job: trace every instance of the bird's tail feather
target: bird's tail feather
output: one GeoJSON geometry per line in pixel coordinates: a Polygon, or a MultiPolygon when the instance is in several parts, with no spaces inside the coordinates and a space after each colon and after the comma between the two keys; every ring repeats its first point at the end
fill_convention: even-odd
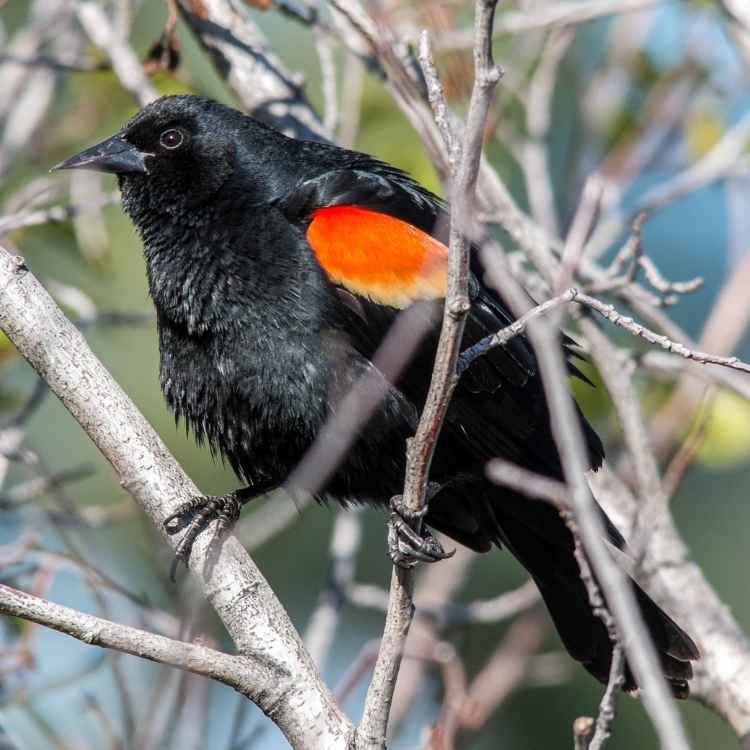
{"type": "MultiPolygon", "coordinates": [[[[549,524],[543,537],[520,519],[517,511],[498,518],[498,503],[493,503],[502,542],[526,568],[537,584],[563,643],[570,654],[601,682],[607,682],[611,665],[613,647],[606,628],[600,618],[594,614],[573,551],[573,541],[570,532],[560,518],[560,533],[549,539],[549,524]]],[[[690,637],[633,581],[632,585],[642,615],[660,658],[664,675],[676,697],[685,699],[689,694],[689,681],[692,676],[691,661],[699,658],[699,651],[690,637]]],[[[637,689],[637,684],[627,664],[623,689],[630,691],[637,689]]],[[[519,498],[529,512],[529,500],[519,498]]],[[[500,507],[508,509],[507,497],[500,507]]]]}
{"type": "MultiPolygon", "coordinates": [[[[612,644],[601,620],[592,613],[585,587],[576,585],[581,581],[571,578],[564,589],[558,580],[554,585],[534,577],[563,643],[572,656],[603,684],[608,680],[612,657],[612,644]]],[[[634,581],[633,586],[640,609],[661,661],[663,674],[669,683],[675,698],[685,698],[689,697],[689,681],[692,677],[691,660],[698,659],[698,651],[691,639],[679,627],[634,581]]],[[[626,663],[623,690],[634,691],[638,687],[630,667],[626,663]]]]}

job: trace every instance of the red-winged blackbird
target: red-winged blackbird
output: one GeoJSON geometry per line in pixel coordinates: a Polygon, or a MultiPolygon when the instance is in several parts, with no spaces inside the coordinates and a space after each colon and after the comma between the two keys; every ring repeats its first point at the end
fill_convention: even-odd
{"type": "MultiPolygon", "coordinates": [[[[225,527],[235,521],[244,502],[282,484],[304,456],[340,399],[362,376],[373,373],[375,351],[401,309],[422,305],[435,318],[407,368],[386,388],[380,404],[317,496],[322,500],[388,506],[404,485],[405,440],[412,435],[428,389],[446,283],[446,204],[401,171],[370,156],[329,145],[291,139],[251,117],[202,97],[175,96],[159,99],[132,118],[117,135],[60,164],[59,168],[85,168],[117,173],[124,207],[142,234],[150,289],[157,311],[161,385],[169,405],[201,441],[226,458],[247,488],[223,497],[195,499],[169,518],[167,529],[176,531],[194,512],[177,557],[187,557],[192,540],[209,519],[218,516],[225,527]]],[[[433,461],[426,524],[474,550],[506,546],[535,579],[567,651],[603,683],[608,678],[613,648],[603,623],[592,612],[574,555],[572,535],[554,507],[493,485],[485,477],[485,463],[497,455],[555,480],[563,477],[535,355],[527,340],[521,336],[475,360],[463,375],[451,402],[433,461]]],[[[675,695],[688,696],[692,661],[700,656],[694,642],[633,583],[642,612],[675,695]]],[[[502,299],[482,284],[477,268],[470,282],[471,309],[462,343],[468,347],[513,320],[502,299]]],[[[402,564],[446,556],[427,529],[421,539],[395,515],[391,553],[402,564]]],[[[581,414],[591,468],[598,469],[604,457],[601,441],[581,414]]],[[[625,541],[605,515],[610,541],[622,549],[625,541]]],[[[630,671],[626,669],[625,690],[637,687],[630,671]]]]}

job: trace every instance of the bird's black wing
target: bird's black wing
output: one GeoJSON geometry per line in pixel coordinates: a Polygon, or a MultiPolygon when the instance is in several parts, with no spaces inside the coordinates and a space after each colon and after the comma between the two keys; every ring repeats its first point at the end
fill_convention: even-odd
{"type": "MultiPolygon", "coordinates": [[[[443,487],[430,501],[427,523],[477,551],[486,551],[492,543],[505,545],[530,573],[538,585],[567,649],[599,680],[607,681],[613,649],[605,627],[593,613],[573,552],[574,539],[555,507],[494,486],[483,477],[487,460],[497,455],[545,476],[563,479],[561,462],[552,433],[546,399],[533,350],[523,335],[473,361],[455,390],[436,451],[430,478],[443,487]]],[[[316,213],[331,207],[351,206],[385,214],[444,242],[448,227],[447,206],[400,171],[364,156],[354,156],[348,169],[337,169],[299,184],[285,206],[289,218],[303,227],[314,226],[316,213]]],[[[371,360],[379,343],[400,312],[339,275],[341,321],[351,343],[365,357],[371,360]]],[[[633,583],[642,612],[661,655],[664,671],[676,694],[685,696],[691,671],[690,662],[698,653],[690,638],[633,583]]],[[[480,273],[473,273],[470,282],[471,308],[462,342],[465,348],[514,321],[503,299],[482,284],[480,273]]],[[[421,409],[429,383],[438,333],[435,324],[397,385],[409,401],[421,409]]],[[[339,254],[361,252],[360,242],[375,248],[375,262],[393,263],[393,248],[384,247],[378,259],[378,238],[360,230],[344,211],[340,227],[332,222],[325,231],[344,234],[356,228],[349,247],[346,236],[335,238],[339,254]]],[[[598,468],[604,456],[600,439],[579,411],[591,468],[598,468]]],[[[425,284],[408,287],[419,291],[418,304],[441,307],[441,296],[431,276],[425,284]]],[[[622,536],[602,511],[610,543],[624,548],[622,536]]],[[[631,671],[626,668],[626,690],[636,687],[631,671]]],[[[403,233],[404,248],[413,240],[410,228],[403,233]]],[[[398,231],[382,238],[383,245],[398,239],[398,231]]],[[[427,241],[426,266],[435,249],[427,241]]],[[[378,219],[372,226],[388,227],[378,219]]],[[[367,221],[367,215],[357,216],[356,221],[367,221]]],[[[313,241],[310,248],[321,258],[313,241]]],[[[569,350],[569,340],[560,342],[569,350]]]]}
{"type": "MultiPolygon", "coordinates": [[[[525,336],[517,336],[504,346],[493,349],[473,362],[463,375],[454,398],[455,403],[449,413],[446,428],[457,435],[479,462],[498,455],[528,466],[530,457],[536,470],[559,476],[559,461],[548,434],[548,415],[534,352],[525,336]],[[538,439],[540,429],[545,432],[543,441],[538,439]]],[[[284,209],[291,220],[304,223],[319,209],[334,206],[357,206],[392,216],[445,242],[450,218],[445,203],[398,169],[367,156],[354,154],[347,169],[333,170],[297,185],[285,201],[284,209]]],[[[513,322],[514,318],[501,298],[480,281],[478,260],[473,257],[470,284],[472,308],[466,324],[463,344],[466,348],[513,322]]],[[[345,318],[356,343],[365,356],[371,357],[399,311],[356,294],[357,314],[347,313],[345,318]]],[[[436,337],[433,333],[402,385],[414,402],[421,406],[432,369],[430,363],[436,337]]],[[[602,446],[594,432],[582,418],[589,448],[591,467],[599,467],[603,456],[602,446]]]]}

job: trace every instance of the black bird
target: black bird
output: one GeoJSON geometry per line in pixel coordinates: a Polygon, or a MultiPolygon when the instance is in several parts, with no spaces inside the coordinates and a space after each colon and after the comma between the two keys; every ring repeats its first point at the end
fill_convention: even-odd
{"type": "MultiPolygon", "coordinates": [[[[114,136],[57,166],[117,173],[125,209],[142,235],[151,295],[157,311],[161,387],[176,418],[184,420],[197,438],[226,459],[247,487],[223,497],[195,498],[167,520],[170,532],[190,523],[176,558],[187,558],[193,538],[215,516],[224,530],[236,520],[243,503],[286,482],[345,393],[366,374],[379,375],[372,361],[378,346],[401,310],[423,308],[430,327],[405,371],[384,386],[384,398],[316,497],[322,500],[388,506],[404,485],[405,440],[412,435],[428,388],[446,285],[446,204],[401,171],[370,156],[321,143],[293,140],[255,119],[206,98],[171,95],[146,106],[114,136]]],[[[414,533],[395,500],[390,552],[401,565],[447,556],[428,530],[436,529],[479,553],[504,545],[535,579],[567,651],[602,683],[608,678],[613,648],[604,625],[592,612],[574,555],[572,535],[554,507],[493,485],[485,477],[486,461],[498,456],[556,480],[563,477],[535,355],[527,340],[521,336],[475,360],[464,373],[451,402],[432,465],[429,504],[422,538],[414,533]]],[[[637,598],[674,694],[686,698],[698,649],[688,635],[633,582],[637,598]]],[[[471,309],[462,343],[467,347],[513,321],[504,301],[483,285],[477,268],[470,282],[471,309]]],[[[604,449],[592,428],[581,414],[591,469],[600,467],[604,449]]],[[[605,515],[610,542],[623,549],[624,539],[605,515]]],[[[637,688],[629,667],[623,688],[637,688]]]]}

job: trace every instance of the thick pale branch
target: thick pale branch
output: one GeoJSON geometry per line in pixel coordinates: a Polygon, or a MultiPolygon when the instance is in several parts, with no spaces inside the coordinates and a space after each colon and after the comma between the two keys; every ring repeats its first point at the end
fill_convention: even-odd
{"type": "MultiPolygon", "coordinates": [[[[0,248],[0,327],[70,411],[112,465],[121,482],[172,545],[180,539],[164,535],[162,521],[181,502],[199,493],[147,422],[95,356],[78,330],[72,325],[19,258],[0,248]]],[[[242,654],[273,671],[275,678],[266,685],[259,685],[259,706],[268,712],[296,748],[346,747],[352,730],[317,673],[287,615],[259,570],[235,538],[229,538],[223,545],[209,574],[205,564],[212,535],[210,531],[198,537],[190,558],[190,568],[242,654]]]]}
{"type": "Polygon", "coordinates": [[[571,397],[567,389],[567,372],[555,331],[549,326],[540,325],[543,319],[536,319],[529,331],[541,369],[550,410],[552,429],[561,457],[566,480],[571,489],[571,498],[577,523],[585,549],[617,623],[631,667],[641,687],[644,703],[656,730],[663,748],[671,750],[687,750],[689,743],[675,706],[662,675],[658,656],[639,611],[634,593],[626,577],[611,558],[605,544],[606,533],[585,480],[587,464],[583,438],[571,397]]]}
{"type": "Polygon", "coordinates": [[[107,54],[111,61],[113,69],[123,85],[132,93],[142,107],[158,97],[158,93],[146,75],[140,61],[125,39],[121,38],[115,30],[103,8],[95,2],[83,2],[78,5],[77,10],[78,19],[94,44],[107,54]]]}
{"type": "Polygon", "coordinates": [[[242,104],[246,111],[296,137],[315,140],[324,139],[329,135],[304,94],[302,78],[288,73],[262,33],[249,16],[238,11],[230,0],[179,0],[179,7],[184,19],[213,60],[218,73],[224,77],[242,104]]]}
{"type": "Polygon", "coordinates": [[[643,543],[634,543],[636,556],[641,559],[641,576],[644,582],[699,644],[703,657],[694,664],[695,678],[690,691],[694,697],[710,706],[731,725],[740,738],[750,733],[750,698],[747,692],[750,676],[750,644],[728,609],[724,607],[697,565],[691,560],[668,512],[667,499],[661,484],[654,452],[640,412],[640,406],[630,378],[619,363],[617,348],[589,321],[581,321],[591,346],[592,354],[602,374],[616,407],[630,457],[634,464],[641,500],[637,507],[636,528],[643,543]]]}
{"type": "Polygon", "coordinates": [[[52,602],[0,583],[0,613],[30,621],[58,631],[85,643],[115,650],[175,667],[225,683],[256,702],[261,699],[261,690],[275,677],[273,668],[253,659],[240,655],[232,655],[197,644],[184,642],[117,623],[52,602]]]}

